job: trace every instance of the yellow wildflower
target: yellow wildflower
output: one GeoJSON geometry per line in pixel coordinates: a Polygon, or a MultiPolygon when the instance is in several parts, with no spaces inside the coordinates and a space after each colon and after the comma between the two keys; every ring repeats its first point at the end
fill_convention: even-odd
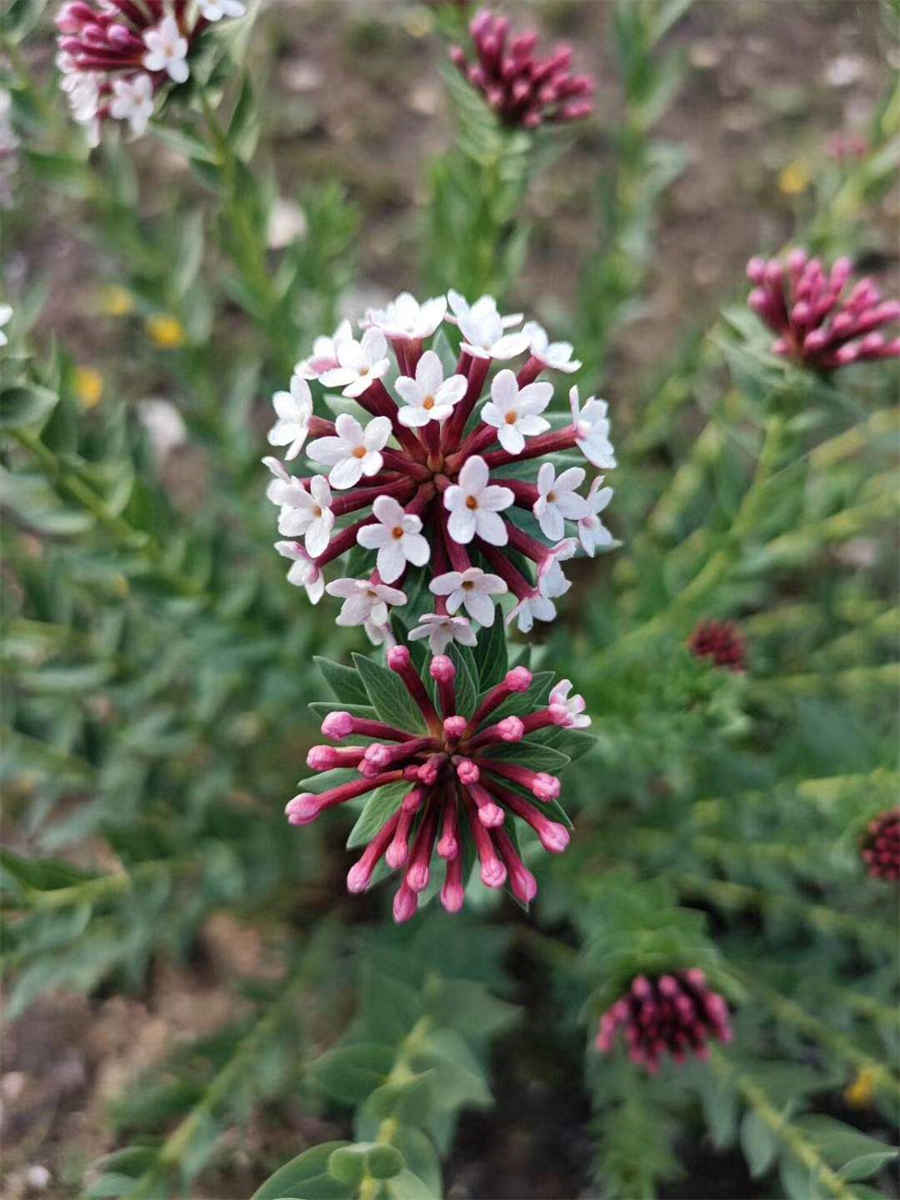
{"type": "Polygon", "coordinates": [[[150,316],[147,320],[146,325],[148,333],[152,341],[159,347],[165,349],[173,349],[182,346],[186,339],[184,328],[176,317],[170,314],[160,313],[150,316]]]}
{"type": "Polygon", "coordinates": [[[97,369],[90,366],[80,365],[75,368],[73,374],[73,385],[75,393],[83,409],[89,410],[97,406],[102,397],[104,383],[102,375],[97,369]]]}
{"type": "Polygon", "coordinates": [[[803,160],[797,159],[783,168],[778,177],[778,185],[781,192],[786,195],[791,196],[802,194],[808,187],[811,180],[808,166],[803,160]]]}
{"type": "Polygon", "coordinates": [[[124,287],[117,285],[108,285],[102,289],[99,299],[100,307],[103,313],[110,316],[119,317],[127,315],[134,310],[134,299],[131,293],[124,287]]]}

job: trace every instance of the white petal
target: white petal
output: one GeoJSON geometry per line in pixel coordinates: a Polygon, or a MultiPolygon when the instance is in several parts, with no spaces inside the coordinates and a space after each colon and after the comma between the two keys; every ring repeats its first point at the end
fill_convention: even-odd
{"type": "Polygon", "coordinates": [[[362,460],[351,455],[338,462],[333,466],[328,478],[331,485],[338,489],[345,489],[355,486],[359,481],[363,472],[362,460]]]}
{"type": "Polygon", "coordinates": [[[392,538],[391,532],[384,524],[368,524],[359,529],[357,535],[357,543],[367,549],[378,549],[388,543],[392,538]]]}
{"type": "Polygon", "coordinates": [[[511,506],[515,497],[511,489],[498,485],[489,485],[483,489],[479,497],[479,508],[488,511],[501,511],[511,506]]]}
{"type": "Polygon", "coordinates": [[[508,541],[508,531],[504,521],[497,512],[487,511],[480,508],[477,512],[477,530],[479,537],[490,544],[496,546],[506,545],[508,541]]]}
{"type": "Polygon", "coordinates": [[[307,451],[308,456],[311,460],[327,465],[331,465],[343,461],[348,455],[349,451],[346,441],[340,437],[329,436],[316,439],[309,444],[307,451]]]}
{"type": "Polygon", "coordinates": [[[472,590],[466,595],[465,607],[471,617],[482,625],[487,626],[493,623],[494,603],[489,596],[472,590]]]}
{"type": "Polygon", "coordinates": [[[394,538],[389,534],[387,539],[382,545],[378,552],[377,559],[377,567],[380,575],[385,582],[390,583],[399,578],[405,569],[407,560],[399,540],[394,538]]]}
{"type": "Polygon", "coordinates": [[[459,544],[469,544],[475,535],[476,527],[475,511],[469,509],[465,505],[452,511],[448,523],[448,530],[451,537],[459,544]]]}
{"type": "Polygon", "coordinates": [[[422,566],[430,560],[430,546],[425,537],[417,533],[405,534],[402,540],[402,548],[408,560],[416,566],[422,566]]]}

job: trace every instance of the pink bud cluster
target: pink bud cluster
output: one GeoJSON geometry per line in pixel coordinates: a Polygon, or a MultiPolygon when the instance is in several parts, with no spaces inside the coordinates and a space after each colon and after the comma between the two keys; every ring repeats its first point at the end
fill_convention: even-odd
{"type": "Polygon", "coordinates": [[[900,880],[900,808],[894,808],[877,815],[869,824],[861,844],[861,856],[867,867],[869,876],[873,878],[894,881],[900,880]]]}
{"type": "Polygon", "coordinates": [[[772,347],[774,353],[821,371],[827,371],[859,361],[900,356],[900,336],[890,340],[880,330],[900,318],[900,301],[885,301],[873,281],[866,277],[849,287],[852,265],[848,258],[840,258],[828,272],[818,258],[810,257],[806,251],[797,248],[789,254],[785,264],[776,259],[752,258],[747,267],[747,276],[755,286],[749,297],[748,304],[778,336],[772,347]]]}
{"type": "Polygon", "coordinates": [[[428,637],[432,651],[441,654],[452,640],[471,646],[476,640],[469,621],[492,624],[495,604],[509,594],[516,600],[507,618],[527,632],[535,620],[552,620],[556,614],[554,600],[570,588],[560,565],[581,547],[589,554],[615,543],[598,516],[613,495],[597,475],[583,494],[584,460],[603,470],[616,466],[605,402],[591,397],[581,403],[577,388],[569,389],[570,418],[552,416],[553,384],[540,378],[548,370],[570,373],[581,367],[567,342],[553,342],[535,321],[521,326],[522,314],[502,316],[493,297],[483,296],[471,304],[455,291],[421,302],[404,292],[382,310],[369,310],[359,340],[345,321],[331,337],[317,337],[311,356],[297,364],[288,390],[272,398],[278,419],[268,436],[289,461],[303,453],[322,473],[292,475],[276,458],[263,460],[274,476],[267,495],[280,509],[278,551],[294,563],[287,577],[317,602],[325,591],[344,600],[338,624],[363,625],[376,645],[388,640],[388,606],[405,605],[404,581],[411,567],[426,568],[436,605],[410,637],[428,637]],[[374,571],[365,579],[337,578],[326,585],[325,570],[356,547],[372,552],[374,571]],[[314,414],[313,384],[356,403],[356,416],[345,410],[333,421],[314,414]],[[455,361],[448,361],[445,323],[459,348],[455,361]],[[572,465],[560,471],[559,456],[572,451],[572,465]],[[527,528],[533,515],[542,537],[527,528]]]}
{"type": "Polygon", "coordinates": [[[659,1070],[660,1056],[667,1052],[680,1064],[690,1054],[704,1060],[708,1055],[707,1041],[711,1036],[726,1044],[732,1037],[727,1004],[723,997],[708,988],[703,970],[693,968],[662,975],[652,979],[637,975],[627,993],[602,1015],[595,1043],[598,1050],[607,1053],[611,1051],[621,1029],[624,1033],[631,1061],[644,1067],[653,1075],[659,1070]]]}
{"type": "Polygon", "coordinates": [[[527,32],[508,40],[509,21],[481,8],[471,21],[470,26],[477,62],[470,65],[464,50],[458,46],[451,49],[451,59],[464,76],[485,98],[488,104],[506,125],[534,128],[545,122],[565,122],[585,117],[591,113],[595,84],[592,76],[571,74],[573,52],[569,45],[561,45],[545,58],[536,57],[537,33],[527,32]]]}
{"type": "Polygon", "coordinates": [[[464,901],[464,841],[471,838],[485,886],[500,889],[505,883],[522,903],[530,903],[537,891],[536,879],[525,866],[510,834],[514,817],[532,827],[546,851],[559,854],[570,842],[566,826],[548,817],[541,806],[558,799],[562,788],[558,777],[519,764],[497,752],[548,726],[570,727],[586,723],[581,697],[568,697],[567,680],[554,689],[547,706],[521,717],[512,715],[496,719],[496,711],[510,696],[529,690],[533,675],[522,666],[510,670],[502,681],[486,693],[470,719],[457,713],[456,666],[448,656],[432,656],[428,669],[438,696],[435,706],[404,645],[389,650],[387,664],[401,679],[423,717],[427,734],[411,732],[337,710],[324,719],[321,732],[335,742],[357,739],[356,744],[313,746],[307,764],[315,772],[351,767],[361,777],[318,794],[303,793],[290,800],[285,810],[291,824],[306,825],[327,810],[391,783],[409,787],[398,808],[381,826],[347,876],[348,891],[355,893],[366,891],[382,858],[402,878],[392,906],[396,922],[405,922],[416,913],[421,892],[429,885],[434,852],[445,864],[440,900],[447,912],[458,912],[464,901]]]}
{"type": "Polygon", "coordinates": [[[711,658],[716,666],[726,668],[736,672],[744,672],[746,648],[744,640],[735,624],[710,619],[699,622],[688,642],[688,647],[695,656],[711,658]]]}

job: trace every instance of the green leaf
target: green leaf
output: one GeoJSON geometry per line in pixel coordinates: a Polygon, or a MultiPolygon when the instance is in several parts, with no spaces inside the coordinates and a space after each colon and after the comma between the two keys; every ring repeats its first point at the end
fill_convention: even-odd
{"type": "Polygon", "coordinates": [[[745,1115],[741,1123],[740,1132],[741,1147],[753,1177],[757,1178],[765,1174],[773,1164],[780,1144],[777,1136],[755,1111],[749,1110],[745,1115]]]}
{"type": "Polygon", "coordinates": [[[350,849],[367,844],[398,809],[407,793],[411,790],[411,784],[405,781],[381,786],[367,796],[361,813],[349,834],[346,845],[350,849]]]}
{"type": "Polygon", "coordinates": [[[366,1164],[369,1173],[373,1178],[383,1180],[391,1179],[400,1174],[405,1168],[404,1156],[394,1145],[375,1144],[366,1153],[366,1164]]]}
{"type": "Polygon", "coordinates": [[[462,716],[471,717],[477,705],[478,694],[477,677],[470,664],[471,660],[471,652],[467,655],[462,648],[452,644],[449,650],[449,655],[457,669],[455,684],[457,712],[462,716]]]}
{"type": "Polygon", "coordinates": [[[386,1182],[385,1189],[387,1195],[393,1200],[435,1200],[435,1195],[426,1185],[423,1181],[406,1168],[386,1182]]]}
{"type": "Polygon", "coordinates": [[[26,859],[5,848],[0,848],[0,872],[5,872],[27,887],[40,891],[50,891],[71,886],[98,877],[96,873],[86,871],[59,860],[49,859],[26,859]]]}
{"type": "Polygon", "coordinates": [[[242,83],[241,91],[231,119],[228,131],[228,140],[238,157],[246,161],[252,158],[258,140],[260,128],[259,114],[254,99],[253,90],[249,74],[245,74],[242,83]]]}
{"type": "Polygon", "coordinates": [[[369,697],[365,687],[358,673],[354,669],[320,656],[315,656],[313,660],[316,664],[326,681],[332,689],[338,701],[350,704],[369,705],[369,697]]]}
{"type": "Polygon", "coordinates": [[[311,1148],[282,1166],[254,1193],[252,1200],[285,1200],[291,1196],[307,1200],[343,1200],[354,1195],[354,1191],[337,1180],[328,1172],[328,1163],[333,1152],[348,1145],[345,1141],[330,1141],[311,1148]]]}
{"type": "Polygon", "coordinates": [[[58,401],[57,394],[51,390],[32,384],[21,384],[16,386],[8,387],[0,391],[0,428],[20,428],[38,423],[51,411],[58,401]]]}
{"type": "Polygon", "coordinates": [[[534,742],[527,738],[519,742],[512,743],[491,744],[483,754],[486,760],[494,759],[499,762],[511,762],[525,766],[538,771],[546,771],[556,774],[567,766],[571,760],[567,755],[551,747],[534,742]]]}
{"type": "Polygon", "coordinates": [[[332,1050],[314,1064],[314,1074],[321,1087],[333,1098],[348,1105],[355,1106],[367,1098],[371,1092],[384,1083],[394,1064],[394,1051],[391,1047],[375,1043],[357,1043],[332,1050]]]}
{"type": "MultiPolygon", "coordinates": [[[[824,1159],[833,1167],[844,1167],[851,1163],[886,1155],[885,1162],[898,1156],[898,1150],[836,1119],[821,1114],[811,1114],[796,1118],[793,1123],[816,1147],[824,1159]]],[[[866,1175],[854,1175],[853,1178],[864,1178],[866,1175]]],[[[877,1163],[868,1173],[878,1169],[877,1163]]]]}
{"type": "Polygon", "coordinates": [[[483,692],[493,687],[504,678],[508,668],[508,656],[503,614],[499,606],[496,607],[493,625],[480,629],[477,639],[477,650],[476,659],[479,671],[479,688],[483,692]]]}
{"type": "Polygon", "coordinates": [[[377,664],[372,660],[360,654],[353,654],[353,660],[365,687],[368,696],[380,720],[399,729],[420,733],[425,733],[424,717],[397,674],[377,664]]]}

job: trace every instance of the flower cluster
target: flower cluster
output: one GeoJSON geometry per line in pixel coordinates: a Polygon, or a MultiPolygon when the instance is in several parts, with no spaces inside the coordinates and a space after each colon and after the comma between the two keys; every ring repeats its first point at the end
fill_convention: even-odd
{"type": "Polygon", "coordinates": [[[581,547],[590,555],[615,543],[599,517],[613,494],[598,475],[583,495],[586,473],[574,451],[600,470],[616,466],[605,402],[592,397],[582,404],[577,387],[570,388],[570,417],[551,421],[552,384],[539,378],[547,368],[569,374],[580,366],[568,343],[552,343],[537,323],[522,324],[522,315],[502,316],[491,296],[470,304],[454,291],[421,304],[404,292],[382,310],[369,310],[359,339],[345,320],[332,337],[316,338],[311,355],[296,365],[289,389],[273,396],[277,420],[268,437],[289,462],[304,454],[322,473],[295,476],[275,457],[263,460],[274,476],[267,494],[280,511],[278,551],[293,561],[288,577],[317,602],[325,591],[344,600],[338,624],[363,625],[376,645],[388,638],[388,608],[407,603],[402,585],[410,567],[426,568],[435,605],[409,637],[428,637],[433,653],[443,653],[450,641],[474,645],[472,622],[490,625],[497,599],[511,593],[516,603],[508,617],[526,632],[536,619],[553,620],[556,599],[570,587],[560,565],[581,547]],[[365,578],[339,578],[326,585],[324,569],[356,547],[369,553],[375,571],[365,578]],[[333,422],[314,415],[311,383],[342,394],[331,403],[342,410],[333,422]],[[460,342],[458,356],[450,352],[444,324],[460,342]],[[516,372],[504,364],[525,357],[516,372]],[[545,459],[532,475],[532,460],[545,459]],[[541,537],[527,529],[536,521],[541,537]]]}
{"type": "Polygon", "coordinates": [[[184,83],[190,76],[189,58],[203,29],[225,17],[241,17],[246,11],[241,0],[175,0],[170,6],[163,0],[67,0],[57,14],[58,44],[57,63],[74,118],[87,128],[91,145],[98,144],[101,121],[109,118],[126,121],[133,136],[141,136],[154,110],[155,95],[163,85],[184,83]]]}
{"type": "Polygon", "coordinates": [[[546,59],[535,56],[538,38],[535,32],[522,33],[508,41],[509,21],[482,8],[469,23],[477,61],[471,66],[461,46],[451,49],[451,59],[465,77],[485,98],[488,104],[506,125],[534,128],[546,121],[561,123],[590,115],[595,84],[591,76],[571,74],[572,48],[566,45],[559,46],[546,59]]]}
{"type": "Polygon", "coordinates": [[[434,851],[446,863],[440,902],[449,913],[462,908],[467,873],[466,842],[473,846],[483,884],[492,889],[508,884],[515,897],[525,904],[534,898],[538,885],[517,851],[513,827],[516,816],[533,828],[545,850],[561,853],[569,843],[567,827],[547,816],[542,807],[557,800],[562,790],[558,777],[527,766],[530,734],[549,727],[579,728],[589,724],[581,696],[571,696],[571,684],[564,680],[551,691],[546,705],[522,716],[502,714],[501,706],[531,688],[533,674],[522,666],[509,670],[500,682],[486,692],[470,718],[459,714],[455,662],[444,654],[432,657],[428,667],[437,698],[433,701],[405,646],[394,646],[387,654],[388,667],[400,677],[422,718],[423,730],[402,729],[345,711],[333,711],[323,720],[322,733],[337,743],[352,738],[356,744],[313,746],[306,762],[315,773],[348,768],[360,776],[319,793],[303,792],[288,802],[286,812],[290,823],[305,826],[326,810],[389,785],[397,785],[394,811],[385,817],[346,879],[350,893],[366,891],[381,860],[403,876],[393,904],[395,921],[404,922],[416,913],[420,894],[428,887],[434,851]],[[522,763],[508,749],[520,745],[522,763]]]}
{"type": "Polygon", "coordinates": [[[862,841],[860,855],[867,866],[869,877],[893,881],[900,881],[900,808],[894,808],[880,814],[871,820],[862,841]]]}
{"type": "Polygon", "coordinates": [[[727,1004],[723,997],[708,988],[703,970],[692,968],[651,979],[641,976],[635,977],[627,994],[618,1000],[602,1015],[595,1043],[598,1050],[607,1053],[611,1051],[621,1028],[624,1032],[631,1061],[644,1066],[651,1073],[657,1073],[661,1055],[667,1051],[680,1064],[690,1053],[703,1060],[708,1054],[707,1041],[711,1036],[725,1043],[732,1037],[727,1004]]]}
{"type": "Polygon", "coordinates": [[[900,301],[884,301],[874,282],[865,277],[847,290],[852,268],[849,258],[840,258],[827,272],[820,261],[799,249],[789,253],[785,265],[776,259],[752,258],[747,266],[747,276],[755,286],[749,297],[748,304],[778,336],[772,347],[774,353],[818,370],[827,371],[859,361],[900,356],[900,336],[889,341],[880,330],[900,318],[900,301]]]}
{"type": "Polygon", "coordinates": [[[746,649],[744,640],[734,623],[709,619],[699,622],[688,642],[688,647],[695,656],[711,658],[716,666],[726,668],[736,672],[744,672],[746,649]]]}

